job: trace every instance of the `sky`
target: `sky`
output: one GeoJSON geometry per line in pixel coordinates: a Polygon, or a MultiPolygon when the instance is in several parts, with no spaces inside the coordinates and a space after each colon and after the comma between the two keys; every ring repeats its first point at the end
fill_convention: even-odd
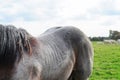
{"type": "Polygon", "coordinates": [[[109,36],[109,30],[115,30],[120,31],[120,0],[0,0],[0,24],[7,25],[13,25],[19,28],[23,28],[25,29],[31,34],[35,36],[39,36],[42,33],[48,29],[52,27],[61,26],[74,26],[78,28],[84,32],[87,36],[109,36]]]}

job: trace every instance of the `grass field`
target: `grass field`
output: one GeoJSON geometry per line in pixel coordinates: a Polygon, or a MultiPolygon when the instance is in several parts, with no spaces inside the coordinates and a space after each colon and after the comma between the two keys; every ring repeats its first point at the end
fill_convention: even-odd
{"type": "Polygon", "coordinates": [[[120,43],[119,45],[117,44],[98,44],[95,42],[93,42],[94,52],[94,65],[92,74],[90,78],[90,80],[120,80],[120,43]]]}

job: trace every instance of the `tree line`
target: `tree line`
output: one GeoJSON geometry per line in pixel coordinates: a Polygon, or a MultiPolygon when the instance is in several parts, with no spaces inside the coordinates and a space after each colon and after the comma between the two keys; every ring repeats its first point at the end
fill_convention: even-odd
{"type": "Polygon", "coordinates": [[[106,39],[111,39],[116,40],[120,39],[120,32],[118,31],[113,30],[109,30],[109,36],[107,37],[89,37],[91,41],[102,41],[106,39]]]}

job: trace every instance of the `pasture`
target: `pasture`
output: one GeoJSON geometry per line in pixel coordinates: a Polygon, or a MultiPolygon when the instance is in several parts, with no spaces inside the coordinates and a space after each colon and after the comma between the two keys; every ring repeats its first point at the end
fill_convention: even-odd
{"type": "Polygon", "coordinates": [[[92,75],[90,78],[90,80],[120,80],[120,44],[97,44],[97,42],[93,42],[94,52],[95,53],[94,56],[94,65],[92,75]]]}

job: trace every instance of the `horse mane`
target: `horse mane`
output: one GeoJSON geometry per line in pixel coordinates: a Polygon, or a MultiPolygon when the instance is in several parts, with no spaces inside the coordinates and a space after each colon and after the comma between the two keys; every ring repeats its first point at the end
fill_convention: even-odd
{"type": "Polygon", "coordinates": [[[11,25],[7,25],[7,26],[0,25],[0,66],[5,66],[3,67],[8,66],[14,66],[15,62],[19,62],[23,54],[23,53],[27,52],[25,53],[31,54],[31,49],[30,40],[29,40],[31,36],[28,32],[23,29],[18,29],[15,27],[11,25]]]}

